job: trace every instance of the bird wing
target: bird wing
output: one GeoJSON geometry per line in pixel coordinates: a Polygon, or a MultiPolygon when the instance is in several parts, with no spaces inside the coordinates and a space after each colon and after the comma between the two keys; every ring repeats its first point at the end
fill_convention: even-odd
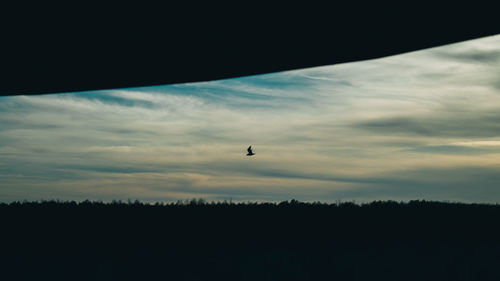
{"type": "Polygon", "coordinates": [[[252,153],[252,150],[250,145],[247,150],[249,153],[252,153]]]}

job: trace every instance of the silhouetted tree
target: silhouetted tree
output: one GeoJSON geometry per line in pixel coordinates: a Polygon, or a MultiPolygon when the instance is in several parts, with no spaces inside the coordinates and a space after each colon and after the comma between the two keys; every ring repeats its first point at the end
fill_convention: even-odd
{"type": "Polygon", "coordinates": [[[335,277],[344,280],[388,279],[397,280],[422,280],[463,279],[499,280],[500,274],[500,226],[495,223],[500,216],[500,206],[496,204],[472,204],[413,200],[408,202],[376,201],[360,204],[353,202],[322,203],[318,201],[307,203],[296,200],[277,202],[236,202],[220,201],[208,203],[201,198],[162,204],[146,204],[139,201],[82,202],[51,200],[0,203],[1,234],[0,241],[4,241],[0,255],[2,277],[12,274],[25,274],[28,279],[44,279],[43,272],[68,276],[88,273],[87,279],[94,279],[93,274],[105,272],[112,279],[124,279],[163,276],[167,275],[176,280],[186,280],[185,272],[193,272],[192,278],[213,280],[225,274],[240,280],[255,280],[260,273],[270,279],[303,280],[320,280],[335,277]]]}

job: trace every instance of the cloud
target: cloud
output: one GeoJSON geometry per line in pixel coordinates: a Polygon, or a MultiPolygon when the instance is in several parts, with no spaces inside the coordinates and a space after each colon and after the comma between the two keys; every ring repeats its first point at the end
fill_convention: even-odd
{"type": "Polygon", "coordinates": [[[468,63],[489,64],[494,64],[500,61],[500,50],[481,51],[473,49],[466,50],[457,52],[448,52],[444,51],[436,52],[436,54],[446,59],[454,61],[459,61],[468,63]]]}
{"type": "Polygon", "coordinates": [[[422,153],[439,154],[448,154],[455,155],[453,154],[464,155],[478,155],[485,154],[500,153],[500,147],[490,146],[461,145],[452,143],[448,145],[436,145],[416,146],[411,148],[403,149],[406,151],[422,153]]]}
{"type": "Polygon", "coordinates": [[[500,113],[497,115],[486,115],[479,113],[466,119],[458,114],[454,115],[446,114],[437,114],[433,116],[392,117],[388,118],[381,118],[373,120],[362,121],[353,125],[358,128],[369,130],[376,133],[383,134],[417,135],[431,137],[458,137],[463,138],[472,137],[476,138],[485,137],[500,137],[500,113]]]}
{"type": "Polygon", "coordinates": [[[452,143],[452,145],[460,146],[473,147],[496,147],[500,146],[500,141],[496,140],[487,140],[483,141],[465,141],[452,143]]]}
{"type": "Polygon", "coordinates": [[[21,200],[25,198],[98,199],[105,200],[135,198],[154,201],[198,197],[211,199],[260,200],[311,200],[409,198],[416,196],[447,199],[500,200],[493,188],[500,159],[498,151],[500,137],[499,44],[500,37],[496,36],[381,59],[209,82],[52,95],[0,97],[0,194],[3,200],[21,200]],[[245,156],[247,146],[252,144],[257,155],[251,158],[245,156]],[[476,182],[481,182],[484,195],[472,193],[476,182]]]}

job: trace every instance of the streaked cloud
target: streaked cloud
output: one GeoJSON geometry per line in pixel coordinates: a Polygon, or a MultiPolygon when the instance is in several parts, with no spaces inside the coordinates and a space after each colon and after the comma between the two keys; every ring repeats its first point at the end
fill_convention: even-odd
{"type": "Polygon", "coordinates": [[[45,198],[105,200],[135,198],[151,201],[170,200],[200,197],[210,200],[228,199],[239,200],[320,200],[427,199],[498,202],[500,197],[495,188],[500,167],[500,35],[374,60],[209,82],[52,95],[1,97],[0,102],[0,193],[2,201],[45,198]],[[245,157],[247,145],[253,145],[257,156],[245,157]]]}

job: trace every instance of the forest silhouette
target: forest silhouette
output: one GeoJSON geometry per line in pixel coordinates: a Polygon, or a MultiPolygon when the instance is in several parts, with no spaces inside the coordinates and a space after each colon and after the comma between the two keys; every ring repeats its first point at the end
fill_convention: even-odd
{"type": "Polygon", "coordinates": [[[407,202],[381,201],[359,204],[352,202],[323,203],[319,202],[306,203],[295,200],[272,203],[205,202],[202,198],[170,203],[145,204],[138,201],[91,202],[55,201],[0,203],[1,233],[2,250],[0,251],[2,276],[11,276],[7,280],[48,280],[62,277],[67,280],[146,280],[151,277],[172,280],[413,280],[497,280],[500,276],[500,228],[498,223],[500,216],[500,204],[473,204],[414,200],[407,202]]]}

